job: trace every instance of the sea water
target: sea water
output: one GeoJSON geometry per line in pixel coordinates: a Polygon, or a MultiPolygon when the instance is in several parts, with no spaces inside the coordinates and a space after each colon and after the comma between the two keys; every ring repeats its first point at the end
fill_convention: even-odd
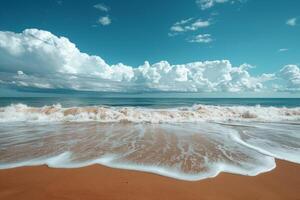
{"type": "Polygon", "coordinates": [[[276,168],[275,159],[281,159],[300,164],[300,99],[235,99],[159,98],[0,98],[0,168],[3,169],[23,166],[46,165],[59,168],[73,168],[87,166],[93,164],[100,164],[116,168],[137,170],[155,173],[183,180],[199,180],[217,175],[221,172],[226,172],[253,176],[276,168]]]}

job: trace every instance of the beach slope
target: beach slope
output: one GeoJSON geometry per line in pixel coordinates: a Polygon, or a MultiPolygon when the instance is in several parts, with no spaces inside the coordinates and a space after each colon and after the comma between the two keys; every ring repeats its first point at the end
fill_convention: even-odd
{"type": "Polygon", "coordinates": [[[300,187],[300,165],[278,160],[276,170],[253,177],[243,176],[223,173],[215,178],[192,182],[179,180],[148,173],[134,171],[114,169],[98,165],[74,169],[53,169],[46,166],[30,167],[24,167],[4,170],[0,170],[0,199],[13,200],[19,199],[26,200],[44,199],[46,200],[55,199],[90,200],[99,199],[106,200],[128,199],[132,200],[155,199],[193,199],[197,200],[244,199],[255,200],[253,199],[276,200],[276,199],[295,200],[300,199],[299,191],[300,187]]]}

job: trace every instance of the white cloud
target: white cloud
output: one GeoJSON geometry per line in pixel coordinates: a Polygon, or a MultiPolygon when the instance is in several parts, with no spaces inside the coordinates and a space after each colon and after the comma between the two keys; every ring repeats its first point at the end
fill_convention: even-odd
{"type": "Polygon", "coordinates": [[[236,2],[242,2],[246,0],[196,0],[196,4],[203,10],[208,9],[213,7],[217,4],[229,3],[234,4],[236,2]]]}
{"type": "Polygon", "coordinates": [[[300,70],[298,66],[296,65],[286,65],[280,70],[277,76],[285,81],[287,85],[282,88],[280,88],[280,90],[289,91],[300,91],[300,70]]]}
{"type": "MultiPolygon", "coordinates": [[[[110,25],[112,22],[111,18],[107,15],[108,16],[103,16],[98,19],[97,23],[98,23],[104,26],[110,25]]],[[[104,4],[100,3],[93,6],[93,7],[99,10],[104,12],[108,12],[110,9],[109,7],[104,4]]],[[[93,27],[96,27],[96,25],[93,25],[93,27]]]]}
{"type": "Polygon", "coordinates": [[[93,6],[93,7],[101,11],[107,12],[111,9],[109,7],[104,4],[100,3],[93,6]]]}
{"type": "Polygon", "coordinates": [[[277,51],[279,52],[285,52],[289,50],[290,49],[284,48],[282,48],[277,51]]]}
{"type": "Polygon", "coordinates": [[[98,21],[98,23],[99,23],[104,26],[110,25],[111,24],[111,20],[109,16],[103,16],[105,17],[100,17],[98,21]]]}
{"type": "MultiPolygon", "coordinates": [[[[57,37],[49,32],[35,29],[27,29],[20,33],[8,32],[0,31],[0,83],[8,86],[15,87],[25,87],[47,89],[67,89],[85,91],[107,91],[126,92],[169,91],[192,92],[233,92],[256,91],[265,89],[265,82],[276,79],[274,74],[265,74],[258,76],[252,76],[249,72],[250,65],[242,65],[238,67],[233,67],[229,60],[222,60],[199,62],[195,62],[177,65],[172,65],[166,61],[162,61],[151,65],[147,61],[142,65],[136,68],[119,63],[115,65],[108,65],[101,57],[89,55],[85,53],[80,52],[76,46],[65,37],[57,37]]],[[[299,88],[299,68],[295,66],[283,68],[278,75],[289,82],[289,88],[299,88]]]]}
{"type": "Polygon", "coordinates": [[[49,32],[36,29],[25,29],[22,33],[6,32],[0,31],[0,63],[1,71],[10,72],[22,71],[27,74],[37,74],[60,73],[89,74],[95,72],[101,65],[100,69],[107,69],[109,67],[104,60],[97,56],[92,56],[80,52],[73,43],[68,40],[68,38],[55,36],[49,32]],[[86,69],[82,66],[86,65],[86,69]]]}
{"type": "Polygon", "coordinates": [[[296,26],[297,24],[297,18],[291,18],[287,20],[286,23],[287,25],[292,26],[296,26]]]}
{"type": "Polygon", "coordinates": [[[195,31],[201,28],[204,28],[210,26],[211,24],[210,20],[206,20],[198,19],[189,18],[184,20],[179,21],[172,25],[170,29],[171,33],[171,34],[168,35],[175,35],[179,33],[190,31],[195,31]]]}
{"type": "Polygon", "coordinates": [[[188,40],[189,42],[194,43],[209,43],[213,41],[213,39],[212,39],[210,34],[201,34],[197,35],[188,40]]]}

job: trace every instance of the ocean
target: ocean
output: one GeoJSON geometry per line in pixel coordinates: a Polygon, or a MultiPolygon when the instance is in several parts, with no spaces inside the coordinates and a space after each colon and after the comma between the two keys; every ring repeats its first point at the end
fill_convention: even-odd
{"type": "Polygon", "coordinates": [[[82,167],[94,164],[99,164],[116,168],[136,170],[154,173],[178,179],[194,181],[216,176],[221,172],[225,172],[252,176],[272,170],[276,167],[275,159],[281,159],[300,164],[300,99],[276,98],[250,98],[246,99],[212,98],[84,98],[75,97],[71,98],[39,98],[0,98],[0,169],[38,165],[46,165],[59,168],[71,168],[82,167]]]}
{"type": "Polygon", "coordinates": [[[30,106],[34,106],[39,107],[49,105],[59,104],[65,107],[84,106],[97,106],[101,105],[110,106],[129,106],[152,107],[158,107],[156,108],[167,107],[192,106],[198,104],[210,105],[225,106],[256,106],[258,105],[263,106],[286,107],[300,107],[300,98],[127,98],[113,97],[115,98],[103,97],[99,98],[93,97],[73,97],[75,98],[67,97],[27,97],[23,98],[21,97],[15,98],[11,97],[3,98],[0,97],[0,107],[7,106],[20,103],[30,106]]]}

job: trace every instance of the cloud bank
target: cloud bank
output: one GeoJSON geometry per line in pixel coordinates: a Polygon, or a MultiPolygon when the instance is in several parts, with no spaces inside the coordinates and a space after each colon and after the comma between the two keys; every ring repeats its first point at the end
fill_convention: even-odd
{"type": "Polygon", "coordinates": [[[170,91],[175,92],[236,92],[259,91],[268,89],[265,83],[279,79],[284,83],[275,89],[278,90],[299,91],[300,76],[299,67],[295,65],[289,65],[284,67],[280,72],[272,74],[264,74],[257,76],[252,76],[249,72],[249,65],[245,64],[240,66],[235,67],[227,60],[222,60],[198,62],[194,62],[185,64],[173,65],[166,61],[162,61],[151,65],[147,60],[143,65],[136,67],[128,66],[122,63],[111,65],[107,64],[101,57],[87,54],[82,52],[66,37],[58,37],[47,31],[35,29],[27,29],[20,33],[0,31],[0,84],[12,87],[26,87],[42,89],[67,89],[81,91],[136,92],[170,91]]]}
{"type": "Polygon", "coordinates": [[[286,65],[279,71],[278,76],[287,81],[287,83],[286,87],[282,88],[282,90],[295,92],[300,91],[300,70],[298,66],[296,65],[286,65]]]}

